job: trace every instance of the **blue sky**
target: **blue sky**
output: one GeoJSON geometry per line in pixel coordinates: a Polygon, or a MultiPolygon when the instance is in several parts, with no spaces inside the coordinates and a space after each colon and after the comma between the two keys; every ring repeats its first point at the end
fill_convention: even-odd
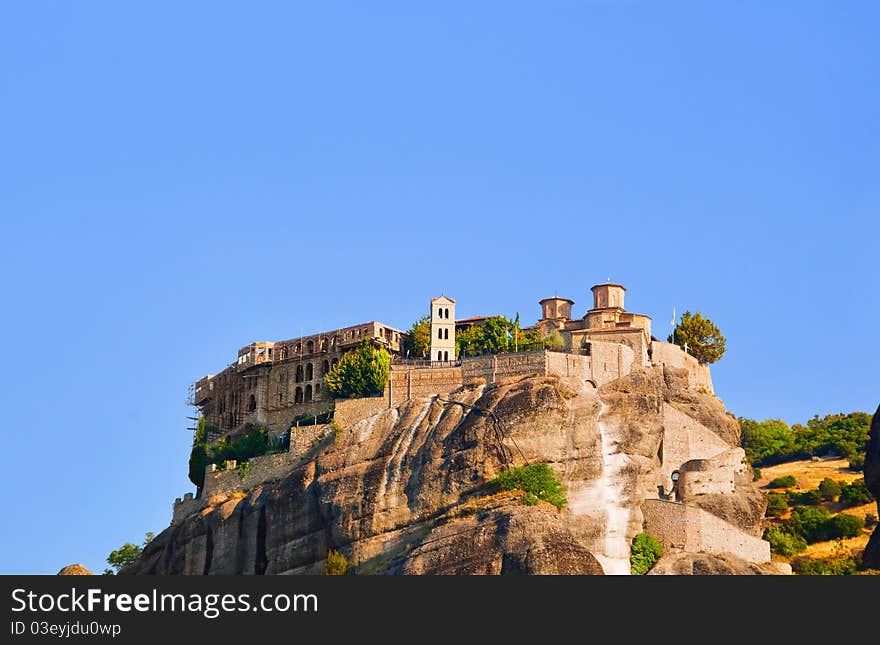
{"type": "Polygon", "coordinates": [[[608,2],[298,3],[9,3],[0,12],[0,212],[4,241],[0,249],[6,367],[0,373],[8,527],[0,539],[0,573],[52,573],[74,561],[101,572],[108,551],[169,525],[172,500],[188,490],[187,384],[232,362],[239,347],[258,339],[275,340],[375,319],[406,329],[441,291],[457,299],[459,316],[502,313],[535,321],[539,299],[555,293],[574,299],[578,316],[590,306],[589,286],[609,278],[628,286],[627,309],[653,316],[656,336],[666,337],[673,308],[699,310],[722,327],[729,352],[712,370],[718,395],[735,415],[803,422],[814,414],[874,409],[880,401],[877,276],[880,192],[880,47],[875,36],[880,10],[873,2],[608,2]]]}

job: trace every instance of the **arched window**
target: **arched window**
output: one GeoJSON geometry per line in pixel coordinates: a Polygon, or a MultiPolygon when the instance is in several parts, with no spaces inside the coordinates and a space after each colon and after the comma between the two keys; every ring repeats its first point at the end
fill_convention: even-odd
{"type": "Polygon", "coordinates": [[[442,339],[443,337],[443,330],[440,328],[438,328],[438,339],[442,339]]]}
{"type": "Polygon", "coordinates": [[[307,343],[307,352],[311,354],[314,350],[314,341],[310,340],[307,343]]]}
{"type": "Polygon", "coordinates": [[[302,350],[302,346],[301,342],[298,342],[295,347],[295,351],[300,354],[302,350]]]}
{"type": "Polygon", "coordinates": [[[312,400],[312,387],[310,384],[305,386],[305,402],[311,402],[312,400]]]}
{"type": "Polygon", "coordinates": [[[447,320],[449,317],[449,310],[447,307],[444,311],[444,316],[447,320]]]}
{"type": "Polygon", "coordinates": [[[438,350],[437,361],[442,361],[442,351],[438,350]]]}
{"type": "Polygon", "coordinates": [[[449,356],[448,351],[444,351],[444,361],[448,361],[449,360],[449,356]]]}
{"type": "Polygon", "coordinates": [[[326,375],[329,371],[329,362],[325,359],[322,364],[322,375],[326,375]]]}
{"type": "Polygon", "coordinates": [[[303,381],[303,367],[301,364],[296,366],[295,381],[297,383],[299,383],[303,381]]]}
{"type": "Polygon", "coordinates": [[[313,364],[309,362],[306,366],[305,373],[305,381],[309,381],[313,380],[313,364]]]}
{"type": "Polygon", "coordinates": [[[318,383],[315,385],[315,389],[314,391],[316,396],[320,393],[321,389],[321,385],[322,384],[318,383]]]}
{"type": "Polygon", "coordinates": [[[448,339],[449,337],[449,331],[448,329],[444,329],[444,339],[448,339]]]}
{"type": "Polygon", "coordinates": [[[254,395],[250,395],[248,403],[248,411],[255,411],[256,409],[256,402],[255,397],[254,395]]]}
{"type": "Polygon", "coordinates": [[[321,351],[327,351],[328,347],[328,340],[329,339],[325,338],[321,340],[321,351]]]}
{"type": "Polygon", "coordinates": [[[299,404],[303,402],[303,391],[302,387],[297,387],[295,391],[295,403],[299,404]]]}

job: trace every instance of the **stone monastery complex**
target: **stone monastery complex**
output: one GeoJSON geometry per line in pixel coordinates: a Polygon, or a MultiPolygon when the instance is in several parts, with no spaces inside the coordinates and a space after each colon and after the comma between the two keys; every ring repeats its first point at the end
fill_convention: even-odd
{"type": "Polygon", "coordinates": [[[297,416],[322,414],[334,404],[323,386],[323,378],[346,352],[365,340],[387,349],[393,358],[386,394],[389,407],[407,398],[444,394],[481,378],[490,383],[506,377],[532,375],[581,376],[595,387],[629,374],[633,370],[660,364],[687,369],[691,386],[713,393],[709,369],[676,345],[662,342],[651,335],[651,317],[626,311],[624,304],[626,289],[623,285],[607,283],[592,286],[593,306],[581,318],[572,318],[573,300],[557,297],[540,300],[541,316],[532,329],[538,329],[544,336],[557,331],[564,339],[564,348],[558,351],[534,350],[473,357],[455,357],[455,331],[484,323],[486,316],[456,320],[454,299],[444,296],[431,299],[431,343],[429,360],[412,360],[401,353],[405,332],[377,320],[303,337],[274,342],[256,341],[240,349],[235,361],[219,373],[199,379],[192,388],[189,401],[211,425],[228,435],[248,424],[261,424],[274,436],[286,433],[297,416]]]}

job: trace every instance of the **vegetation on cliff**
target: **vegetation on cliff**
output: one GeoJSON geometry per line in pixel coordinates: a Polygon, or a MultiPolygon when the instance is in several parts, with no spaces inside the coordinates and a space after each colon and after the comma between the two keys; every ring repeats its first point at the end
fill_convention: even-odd
{"type": "Polygon", "coordinates": [[[566,503],[564,488],[548,465],[544,463],[540,463],[504,470],[490,482],[498,490],[522,490],[525,494],[522,502],[527,505],[534,505],[539,500],[547,501],[558,509],[562,509],[566,503]]]}
{"type": "Polygon", "coordinates": [[[341,398],[352,398],[362,396],[370,396],[381,395],[386,385],[390,370],[390,353],[382,347],[374,347],[365,339],[355,349],[344,354],[338,363],[324,378],[326,387],[333,396],[341,398]]]}
{"type": "Polygon", "coordinates": [[[124,567],[137,561],[143,552],[143,548],[156,536],[151,532],[146,532],[144,540],[142,544],[138,545],[131,543],[125,543],[118,549],[111,551],[106,560],[113,568],[104,570],[104,575],[111,575],[117,572],[124,567]]]}
{"type": "Polygon", "coordinates": [[[659,560],[663,553],[662,546],[658,540],[647,533],[643,532],[634,537],[631,544],[631,555],[630,559],[632,575],[643,575],[647,573],[658,559],[659,560]]]}
{"type": "Polygon", "coordinates": [[[722,357],[726,350],[726,340],[716,325],[709,319],[703,316],[699,312],[693,313],[686,311],[668,338],[668,342],[684,347],[689,354],[694,357],[702,364],[707,364],[716,362],[722,357]]]}

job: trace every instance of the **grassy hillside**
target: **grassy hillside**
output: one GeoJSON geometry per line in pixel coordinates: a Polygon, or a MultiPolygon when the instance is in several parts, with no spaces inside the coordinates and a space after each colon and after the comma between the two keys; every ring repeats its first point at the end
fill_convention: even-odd
{"type": "Polygon", "coordinates": [[[795,572],[812,573],[851,573],[858,568],[862,552],[876,523],[877,505],[875,501],[849,506],[840,503],[838,496],[816,502],[804,502],[804,494],[817,490],[823,480],[830,479],[844,485],[857,485],[864,475],[849,469],[849,459],[831,457],[818,460],[810,459],[789,462],[761,468],[761,477],[756,483],[770,496],[785,496],[790,503],[788,509],[766,519],[766,526],[789,531],[797,521],[795,508],[809,507],[809,513],[822,513],[818,509],[825,509],[832,518],[843,513],[860,519],[867,524],[855,535],[800,544],[796,553],[774,553],[774,559],[792,563],[795,572]],[[795,484],[789,487],[769,487],[772,481],[793,476],[795,484]]]}

